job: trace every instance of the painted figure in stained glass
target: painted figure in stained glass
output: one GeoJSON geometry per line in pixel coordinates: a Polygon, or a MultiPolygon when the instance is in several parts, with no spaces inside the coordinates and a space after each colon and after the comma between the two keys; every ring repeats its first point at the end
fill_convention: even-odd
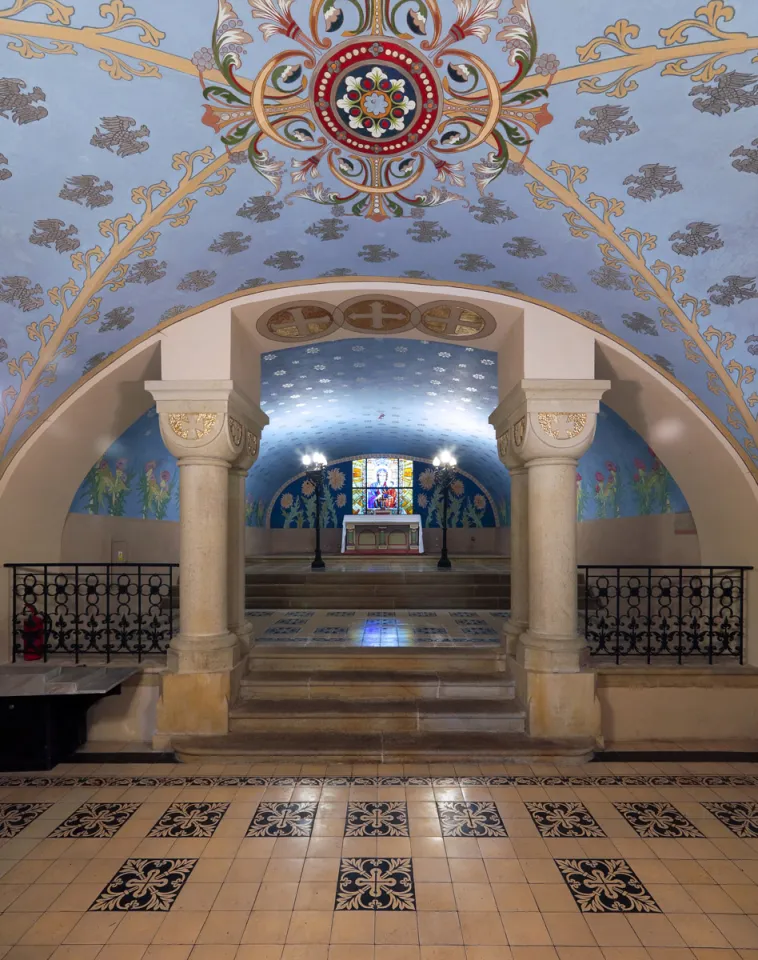
{"type": "Polygon", "coordinates": [[[386,467],[381,466],[377,469],[375,475],[375,485],[369,488],[368,497],[368,506],[369,510],[386,510],[395,509],[397,505],[397,492],[395,487],[389,485],[389,473],[386,467]]]}

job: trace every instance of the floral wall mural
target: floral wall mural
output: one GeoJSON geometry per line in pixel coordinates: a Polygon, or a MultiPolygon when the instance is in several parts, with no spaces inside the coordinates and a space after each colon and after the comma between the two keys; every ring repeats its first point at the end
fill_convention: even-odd
{"type": "MultiPolygon", "coordinates": [[[[684,495],[664,466],[642,440],[618,415],[602,404],[592,448],[579,461],[577,475],[577,517],[579,521],[689,511],[684,495]]],[[[155,408],[139,418],[88,472],[72,502],[70,512],[178,521],[179,467],[162,442],[155,408]]],[[[261,485],[259,477],[266,459],[276,455],[267,445],[264,431],[260,458],[247,477],[246,524],[253,527],[293,528],[314,526],[316,506],[314,485],[300,472],[277,487],[261,485]]],[[[451,527],[478,527],[507,526],[510,522],[510,481],[507,471],[498,464],[497,469],[477,478],[463,467],[453,488],[448,521],[451,527]]],[[[324,527],[341,527],[343,515],[351,512],[352,456],[328,464],[321,522],[324,527]]],[[[413,465],[413,503],[425,527],[441,526],[442,499],[433,482],[434,472],[429,458],[415,457],[413,465]]],[[[354,457],[376,454],[365,450],[354,457]]],[[[495,451],[494,435],[488,441],[495,451]]],[[[403,450],[386,455],[404,455],[403,450]]]]}

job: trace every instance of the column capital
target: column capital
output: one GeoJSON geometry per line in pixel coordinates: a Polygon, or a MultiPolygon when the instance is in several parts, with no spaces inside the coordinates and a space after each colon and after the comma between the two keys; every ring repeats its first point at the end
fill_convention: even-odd
{"type": "Polygon", "coordinates": [[[248,471],[257,457],[260,444],[260,433],[269,420],[265,413],[229,380],[208,381],[147,381],[144,388],[155,397],[163,440],[171,454],[178,458],[195,457],[219,459],[248,471]]]}
{"type": "Polygon", "coordinates": [[[536,459],[555,457],[579,458],[589,447],[594,436],[597,414],[601,397],[610,387],[610,382],[605,380],[521,380],[509,393],[490,416],[489,421],[497,432],[499,457],[507,467],[516,467],[536,459]]]}

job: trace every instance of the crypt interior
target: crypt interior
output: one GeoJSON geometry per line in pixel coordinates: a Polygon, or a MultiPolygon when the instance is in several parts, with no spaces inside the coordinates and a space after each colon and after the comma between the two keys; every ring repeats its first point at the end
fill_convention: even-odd
{"type": "Polygon", "coordinates": [[[200,0],[16,1],[0,11],[0,793],[0,959],[35,960],[737,960],[758,957],[758,258],[758,5],[750,0],[584,0],[200,0]]]}

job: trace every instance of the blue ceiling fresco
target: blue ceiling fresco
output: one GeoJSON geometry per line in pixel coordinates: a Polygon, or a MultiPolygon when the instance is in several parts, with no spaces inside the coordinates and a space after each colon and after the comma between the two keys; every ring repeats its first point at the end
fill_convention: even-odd
{"type": "Polygon", "coordinates": [[[268,501],[280,486],[300,470],[301,455],[319,450],[331,461],[369,453],[403,454],[430,459],[445,447],[454,452],[461,466],[494,493],[504,495],[505,477],[488,417],[498,402],[496,353],[452,344],[394,338],[362,337],[276,351],[262,355],[262,406],[271,419],[262,436],[261,455],[248,479],[248,496],[268,501]]]}
{"type": "MultiPolygon", "coordinates": [[[[334,185],[323,158],[318,176],[291,164],[312,155],[267,141],[259,145],[280,168],[281,188],[250,167],[245,150],[228,154],[220,131],[208,125],[203,87],[230,85],[213,64],[212,43],[218,0],[166,0],[157,4],[50,0],[20,0],[0,12],[0,418],[0,454],[6,455],[40,414],[84,373],[166,317],[235,291],[260,285],[338,275],[435,278],[521,292],[600,324],[669,373],[703,401],[758,475],[758,399],[752,363],[758,351],[756,239],[758,191],[758,4],[751,0],[698,4],[696,0],[617,0],[580,4],[551,0],[441,2],[442,37],[453,22],[463,23],[460,47],[503,81],[512,79],[522,25],[530,14],[539,44],[509,94],[543,90],[521,128],[533,142],[527,147],[512,130],[501,177],[482,183],[495,140],[456,154],[434,182],[432,163],[407,196],[428,198],[372,221],[348,202],[321,205],[291,195],[315,184],[334,185]]],[[[407,415],[403,389],[393,378],[397,341],[382,347],[384,421],[377,421],[376,388],[350,384],[350,422],[342,423],[338,451],[331,426],[329,457],[393,445],[382,431],[407,415]]],[[[272,31],[278,2],[235,0],[234,17],[221,1],[237,38],[225,41],[244,90],[272,56],[293,44],[272,31]]],[[[425,456],[452,427],[431,397],[414,409],[431,419],[419,423],[418,455],[425,456]]],[[[431,42],[432,6],[409,0],[399,17],[410,46],[431,42]]],[[[335,44],[343,44],[350,4],[313,1],[335,44]]],[[[354,358],[342,344],[319,346],[322,359],[342,350],[343,379],[333,370],[335,384],[351,382],[354,358]]],[[[439,78],[454,86],[463,74],[447,59],[439,78]]],[[[307,25],[309,4],[296,0],[289,13],[307,25]]],[[[439,344],[415,347],[430,366],[439,344]]],[[[301,417],[295,400],[265,396],[301,417]]],[[[290,72],[288,91],[302,82],[290,72]]]]}

